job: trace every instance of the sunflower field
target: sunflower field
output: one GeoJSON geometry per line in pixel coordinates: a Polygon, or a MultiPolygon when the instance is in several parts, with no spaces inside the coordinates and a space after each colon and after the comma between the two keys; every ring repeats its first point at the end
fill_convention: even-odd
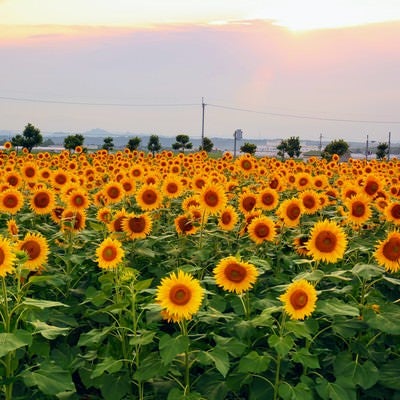
{"type": "Polygon", "coordinates": [[[86,154],[81,148],[56,154],[16,152],[8,142],[0,154],[0,399],[21,399],[256,400],[260,399],[313,400],[400,399],[400,161],[354,160],[342,163],[336,156],[329,162],[314,157],[305,162],[244,155],[234,159],[230,153],[212,159],[204,152],[186,154],[167,151],[154,155],[126,149],[112,154],[104,150],[86,154]]]}

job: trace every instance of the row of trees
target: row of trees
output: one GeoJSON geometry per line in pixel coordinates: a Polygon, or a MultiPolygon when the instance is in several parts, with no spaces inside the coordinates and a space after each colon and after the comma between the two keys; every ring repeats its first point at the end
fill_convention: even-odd
{"type": "MultiPolygon", "coordinates": [[[[18,134],[11,139],[12,145],[16,148],[26,148],[30,153],[34,147],[38,146],[43,143],[43,138],[39,129],[28,122],[22,134],[18,134]]],[[[283,139],[277,147],[277,155],[284,160],[286,154],[289,158],[300,157],[301,151],[300,138],[293,136],[287,139],[283,139]]],[[[320,156],[330,161],[334,153],[342,157],[350,154],[349,149],[349,144],[342,139],[334,140],[327,144],[320,156]]],[[[183,151],[193,149],[193,146],[188,135],[182,134],[176,136],[175,141],[172,145],[173,150],[183,151]]],[[[82,134],[68,135],[64,140],[64,148],[71,151],[79,146],[83,147],[85,137],[82,134]]],[[[162,148],[158,135],[151,135],[147,144],[147,148],[153,155],[162,148]]],[[[382,159],[388,156],[389,151],[389,147],[387,143],[379,143],[376,150],[376,155],[377,159],[382,159]]],[[[140,147],[142,139],[136,136],[128,140],[126,147],[132,151],[136,150],[140,147]]],[[[258,147],[254,144],[247,142],[240,147],[240,151],[254,155],[258,147]]],[[[101,148],[110,151],[114,149],[113,137],[105,137],[101,148]]],[[[203,142],[199,149],[209,152],[213,149],[213,143],[209,138],[204,137],[203,142]]]]}

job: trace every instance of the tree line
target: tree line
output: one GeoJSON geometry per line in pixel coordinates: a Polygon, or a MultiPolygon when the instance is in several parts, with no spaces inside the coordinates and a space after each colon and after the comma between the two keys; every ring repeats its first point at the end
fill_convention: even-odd
{"type": "MultiPolygon", "coordinates": [[[[39,129],[30,123],[27,123],[22,134],[18,134],[11,138],[11,143],[18,151],[18,148],[24,148],[30,153],[34,147],[40,146],[43,142],[43,137],[39,129]]],[[[282,139],[277,148],[277,156],[284,160],[286,155],[290,158],[299,158],[301,154],[301,146],[299,137],[292,136],[287,139],[282,139]]],[[[320,156],[330,161],[335,153],[340,157],[350,157],[349,144],[342,139],[334,140],[327,144],[321,152],[320,156]]],[[[81,146],[84,151],[84,143],[85,137],[81,134],[73,134],[64,138],[64,148],[71,151],[81,146]]],[[[172,149],[183,152],[192,149],[193,145],[190,141],[190,137],[185,134],[179,134],[172,145],[172,149]]],[[[154,155],[162,149],[162,146],[158,135],[151,135],[147,144],[147,150],[154,155]]],[[[389,145],[385,141],[377,145],[375,154],[377,159],[381,160],[389,156],[389,145]]],[[[254,155],[257,150],[257,145],[246,141],[240,148],[241,152],[254,155]]],[[[125,147],[132,151],[139,149],[142,139],[137,136],[130,139],[125,147]]],[[[209,138],[204,137],[199,149],[210,153],[215,145],[209,138]]],[[[114,149],[113,137],[104,137],[102,149],[109,151],[114,149]]]]}

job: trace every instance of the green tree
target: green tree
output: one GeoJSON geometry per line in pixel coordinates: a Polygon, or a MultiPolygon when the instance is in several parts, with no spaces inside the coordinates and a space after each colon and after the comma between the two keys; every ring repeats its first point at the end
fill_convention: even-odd
{"type": "Polygon", "coordinates": [[[342,139],[338,139],[340,140],[335,140],[330,142],[325,148],[322,153],[322,157],[328,160],[329,161],[331,160],[333,155],[336,154],[340,157],[344,155],[349,152],[349,144],[342,139]]]}
{"type": "Polygon", "coordinates": [[[240,151],[246,153],[250,153],[248,154],[254,155],[257,149],[257,145],[256,145],[252,143],[246,142],[240,147],[240,151]]]}
{"type": "Polygon", "coordinates": [[[76,135],[71,135],[67,136],[64,140],[64,148],[70,151],[70,152],[76,148],[78,146],[82,146],[84,142],[84,136],[80,134],[74,134],[76,135]]]}
{"type": "Polygon", "coordinates": [[[15,148],[21,147],[25,148],[30,152],[32,151],[33,147],[38,146],[43,143],[43,137],[40,132],[41,131],[29,122],[25,127],[22,135],[17,135],[11,139],[11,142],[15,148]]]}
{"type": "Polygon", "coordinates": [[[153,155],[154,156],[156,152],[160,151],[162,147],[159,139],[158,135],[151,135],[148,143],[147,148],[153,155]]]}
{"type": "Polygon", "coordinates": [[[377,159],[381,160],[385,158],[388,154],[389,150],[389,147],[387,143],[385,142],[383,143],[379,143],[377,147],[376,154],[377,159]]]}
{"type": "Polygon", "coordinates": [[[211,152],[214,146],[213,142],[209,139],[210,138],[205,137],[203,139],[202,145],[200,145],[199,150],[200,151],[204,150],[205,151],[208,153],[211,152]]]}
{"type": "Polygon", "coordinates": [[[126,146],[130,151],[137,150],[140,145],[142,139],[136,136],[130,139],[129,140],[126,146]]]}
{"type": "Polygon", "coordinates": [[[281,141],[281,142],[277,147],[278,151],[277,155],[283,159],[284,159],[286,153],[291,158],[295,157],[299,157],[301,153],[301,148],[300,141],[299,137],[295,137],[293,136],[289,138],[281,141]]]}
{"type": "Polygon", "coordinates": [[[175,150],[182,150],[183,153],[186,149],[192,149],[193,146],[188,135],[182,134],[176,136],[176,142],[172,144],[172,148],[175,150]]]}
{"type": "Polygon", "coordinates": [[[109,136],[110,137],[105,137],[103,141],[102,149],[109,151],[113,150],[114,146],[113,138],[109,136]]]}

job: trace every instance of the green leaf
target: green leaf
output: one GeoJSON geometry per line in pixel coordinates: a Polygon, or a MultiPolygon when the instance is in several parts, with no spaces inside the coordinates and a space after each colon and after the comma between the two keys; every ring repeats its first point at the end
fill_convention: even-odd
{"type": "Polygon", "coordinates": [[[261,269],[263,272],[271,270],[271,266],[269,262],[267,260],[254,256],[250,257],[247,261],[253,264],[257,267],[261,269]]]}
{"type": "Polygon", "coordinates": [[[287,321],[285,325],[286,331],[289,332],[293,333],[297,338],[306,338],[311,340],[311,333],[309,328],[307,324],[303,321],[287,321]]]}
{"type": "Polygon", "coordinates": [[[213,336],[217,344],[218,348],[222,349],[226,351],[230,354],[235,357],[237,357],[241,356],[245,349],[248,346],[236,338],[232,337],[228,338],[217,335],[213,336]]]}
{"type": "Polygon", "coordinates": [[[41,392],[45,394],[45,395],[56,396],[61,393],[68,392],[72,393],[75,392],[75,386],[72,380],[71,374],[69,372],[62,369],[54,362],[50,361],[45,361],[40,365],[39,369],[33,370],[26,370],[21,375],[25,383],[28,387],[37,386],[41,392]]]}
{"type": "Polygon", "coordinates": [[[400,279],[393,278],[385,275],[384,274],[383,279],[386,281],[391,283],[395,285],[400,285],[400,279]]]}
{"type": "Polygon", "coordinates": [[[380,312],[376,312],[370,309],[366,309],[364,313],[364,321],[371,327],[383,332],[390,334],[399,335],[400,333],[400,326],[399,322],[400,318],[400,307],[396,305],[388,304],[380,307],[380,312]]]}
{"type": "Polygon", "coordinates": [[[350,305],[336,298],[332,298],[328,300],[321,300],[317,302],[316,312],[319,313],[325,314],[329,316],[340,315],[352,316],[354,317],[359,316],[360,313],[358,307],[350,305]]]}
{"type": "Polygon", "coordinates": [[[32,335],[30,332],[23,330],[18,330],[13,333],[0,333],[0,357],[4,356],[10,352],[22,347],[32,345],[32,335]]]}
{"type": "Polygon", "coordinates": [[[242,357],[239,362],[238,371],[242,373],[260,373],[265,371],[268,369],[271,359],[270,355],[260,355],[255,351],[251,351],[250,353],[242,357]]]}
{"type": "Polygon", "coordinates": [[[122,375],[108,374],[104,374],[101,378],[101,382],[100,389],[104,399],[107,400],[119,400],[123,398],[129,398],[125,396],[129,395],[131,390],[130,383],[130,376],[126,373],[122,375]]]}
{"type": "Polygon", "coordinates": [[[150,353],[147,357],[142,360],[138,369],[134,372],[134,377],[137,381],[142,382],[147,381],[151,379],[156,377],[165,376],[169,370],[169,366],[163,364],[161,360],[156,353],[150,353]]]}
{"type": "Polygon", "coordinates": [[[144,332],[139,332],[136,336],[132,336],[129,341],[130,346],[131,345],[145,345],[153,342],[154,336],[155,338],[156,332],[154,331],[142,331],[144,332]]]}
{"type": "Polygon", "coordinates": [[[388,388],[396,390],[400,390],[400,381],[399,377],[400,365],[400,359],[396,359],[391,361],[386,364],[381,365],[379,369],[379,383],[388,388]]]}
{"type": "Polygon", "coordinates": [[[294,361],[301,364],[305,367],[312,368],[320,368],[318,357],[316,355],[312,355],[306,348],[300,348],[300,349],[294,352],[292,357],[293,361],[294,361]]]}
{"type": "Polygon", "coordinates": [[[318,378],[317,381],[316,390],[318,394],[322,399],[339,400],[356,400],[356,393],[355,389],[346,387],[335,382],[335,383],[330,382],[323,378],[318,378]]]}
{"type": "Polygon", "coordinates": [[[367,264],[357,264],[352,268],[351,272],[356,276],[358,276],[366,280],[383,275],[384,269],[375,265],[367,264]]]}
{"type": "Polygon", "coordinates": [[[291,386],[288,382],[283,382],[279,387],[278,392],[280,396],[283,400],[313,400],[314,398],[313,393],[310,387],[305,384],[300,382],[295,386],[291,386]]]}
{"type": "Polygon", "coordinates": [[[294,341],[292,337],[288,335],[284,337],[279,336],[275,335],[272,335],[268,337],[268,342],[271,348],[272,346],[281,357],[285,357],[292,348],[294,344],[294,341]]]}
{"type": "Polygon", "coordinates": [[[36,321],[30,321],[30,322],[35,328],[35,332],[33,333],[40,333],[43,337],[47,339],[52,340],[59,336],[60,335],[65,336],[71,328],[65,328],[49,325],[48,324],[44,322],[39,320],[34,320],[36,321]]]}
{"type": "Polygon", "coordinates": [[[336,333],[346,338],[353,338],[358,331],[366,329],[367,325],[363,320],[353,318],[349,318],[344,316],[335,316],[332,321],[332,330],[336,333]]]}
{"type": "Polygon", "coordinates": [[[147,280],[139,281],[135,282],[135,283],[134,287],[137,292],[139,292],[147,289],[151,286],[153,279],[145,279],[147,280]]]}
{"type": "Polygon", "coordinates": [[[117,372],[121,369],[123,364],[121,360],[115,360],[114,358],[110,357],[106,357],[103,361],[96,365],[90,377],[92,379],[94,379],[98,377],[103,375],[105,371],[106,371],[112,374],[112,373],[117,372]]]}
{"type": "Polygon", "coordinates": [[[309,272],[305,272],[300,274],[295,278],[298,279],[306,279],[306,280],[311,282],[315,281],[319,281],[324,278],[325,274],[324,271],[320,270],[316,270],[309,272]]]}
{"type": "Polygon", "coordinates": [[[196,392],[190,392],[186,394],[182,391],[177,388],[173,388],[173,389],[169,391],[168,395],[167,400],[206,400],[202,397],[200,393],[196,392]]]}
{"type": "Polygon", "coordinates": [[[206,353],[208,357],[212,360],[215,365],[216,369],[220,372],[223,377],[225,378],[229,370],[230,366],[228,354],[226,351],[220,348],[217,347],[212,350],[211,351],[206,353]]]}
{"type": "Polygon", "coordinates": [[[65,307],[69,307],[69,306],[63,303],[55,301],[44,300],[29,298],[25,298],[25,300],[20,304],[23,304],[29,307],[36,307],[42,309],[61,306],[65,307]]]}
{"type": "Polygon", "coordinates": [[[163,363],[167,365],[167,364],[171,363],[174,358],[179,354],[183,353],[188,350],[189,344],[189,337],[182,335],[176,337],[172,337],[166,334],[166,335],[162,336],[159,343],[159,347],[160,353],[163,363]]]}

